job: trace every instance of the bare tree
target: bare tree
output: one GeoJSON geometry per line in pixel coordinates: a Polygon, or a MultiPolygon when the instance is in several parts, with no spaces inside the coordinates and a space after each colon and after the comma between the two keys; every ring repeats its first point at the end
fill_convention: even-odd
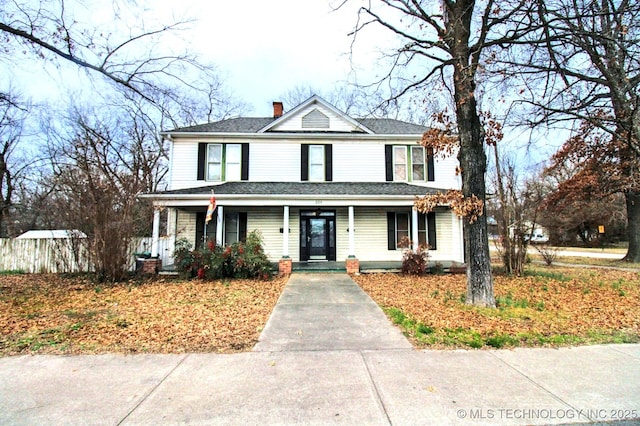
{"type": "Polygon", "coordinates": [[[498,227],[499,240],[496,245],[501,256],[506,274],[523,275],[527,256],[527,250],[538,222],[540,207],[542,203],[542,194],[539,187],[535,181],[529,180],[522,181],[522,177],[514,160],[507,156],[498,155],[498,145],[493,145],[496,172],[495,185],[497,192],[497,197],[492,201],[494,213],[498,227]]]}
{"type": "Polygon", "coordinates": [[[114,280],[122,277],[128,240],[148,224],[151,213],[135,198],[139,193],[160,190],[166,172],[167,154],[158,130],[214,120],[243,110],[246,105],[232,100],[232,94],[226,91],[215,67],[200,62],[185,50],[174,53],[176,41],[168,38],[188,28],[189,20],[150,27],[145,21],[142,0],[86,3],[78,0],[0,0],[0,62],[11,64],[23,57],[40,66],[50,63],[59,68],[70,63],[86,71],[93,88],[93,107],[78,107],[67,121],[60,119],[59,114],[48,123],[49,148],[47,152],[52,174],[43,176],[37,186],[20,188],[23,195],[32,194],[33,200],[23,202],[24,210],[43,201],[56,208],[47,210],[47,217],[38,216],[38,209],[30,209],[29,223],[36,226],[47,224],[85,231],[96,270],[105,279],[114,280]]]}
{"type": "Polygon", "coordinates": [[[466,258],[468,263],[467,286],[467,303],[484,306],[495,306],[488,242],[487,221],[484,214],[486,159],[483,127],[479,115],[476,90],[485,62],[491,59],[492,50],[500,46],[510,45],[537,26],[536,21],[529,19],[525,9],[531,2],[507,0],[503,1],[443,0],[439,2],[407,0],[381,0],[376,2],[372,1],[360,9],[360,18],[355,31],[356,36],[373,24],[381,25],[400,39],[400,47],[389,54],[390,66],[388,73],[383,75],[376,86],[379,91],[389,87],[388,102],[394,102],[411,92],[422,91],[425,98],[430,96],[423,91],[430,87],[430,93],[440,92],[453,98],[455,111],[455,133],[459,142],[459,158],[463,184],[462,193],[465,199],[470,200],[469,206],[479,206],[479,211],[473,207],[465,217],[466,258]],[[520,22],[514,25],[505,26],[507,21],[520,22]]]}
{"type": "Polygon", "coordinates": [[[98,2],[90,5],[78,0],[3,0],[0,9],[0,39],[3,45],[0,49],[0,59],[12,63],[21,55],[37,62],[71,63],[87,71],[90,77],[102,76],[106,81],[156,107],[163,114],[172,117],[176,125],[195,124],[204,118],[209,119],[215,118],[223,108],[229,113],[244,108],[243,104],[231,102],[231,93],[225,92],[217,69],[213,65],[204,64],[188,51],[174,53],[173,40],[167,38],[188,29],[191,20],[184,20],[164,25],[158,24],[150,28],[143,18],[146,11],[137,1],[98,2]],[[90,7],[102,8],[101,12],[112,15],[100,24],[90,7]],[[193,109],[194,104],[201,105],[193,109]]]}
{"type": "Polygon", "coordinates": [[[506,67],[502,72],[520,80],[520,95],[526,97],[525,103],[534,108],[526,110],[524,122],[531,125],[545,125],[577,121],[610,134],[607,144],[620,165],[617,173],[629,177],[628,184],[620,189],[626,197],[629,239],[628,261],[640,262],[640,186],[636,183],[639,164],[637,159],[640,152],[640,2],[629,0],[538,0],[530,18],[539,20],[543,25],[542,30],[530,34],[526,40],[526,48],[511,52],[510,61],[503,57],[506,67]]]}
{"type": "Polygon", "coordinates": [[[393,118],[417,124],[425,124],[430,118],[424,109],[422,103],[418,104],[414,102],[392,103],[386,102],[380,93],[371,93],[361,86],[336,83],[331,90],[320,90],[312,86],[298,85],[289,90],[279,98],[287,106],[296,106],[315,95],[320,96],[339,109],[354,118],[365,118],[372,117],[393,118]]]}
{"type": "Polygon", "coordinates": [[[292,107],[300,104],[314,95],[320,96],[339,109],[352,117],[363,117],[372,114],[370,100],[362,89],[355,87],[351,87],[344,85],[336,84],[331,91],[324,91],[312,86],[298,85],[290,89],[280,97],[284,104],[292,107]]]}
{"type": "Polygon", "coordinates": [[[28,163],[21,162],[17,154],[17,148],[23,134],[23,128],[28,106],[18,96],[10,93],[0,93],[0,237],[12,236],[14,232],[12,224],[12,215],[15,199],[15,191],[19,186],[28,163]]]}
{"type": "Polygon", "coordinates": [[[124,113],[118,115],[116,111],[76,110],[72,111],[64,128],[50,131],[49,156],[52,160],[51,165],[54,172],[50,184],[56,187],[50,198],[50,213],[62,227],[80,230],[88,236],[83,241],[99,279],[109,281],[118,281],[125,277],[130,263],[130,243],[133,237],[145,234],[149,227],[150,206],[137,198],[139,193],[153,190],[159,184],[153,179],[161,176],[158,170],[161,166],[158,160],[163,154],[156,149],[156,135],[148,132],[136,120],[132,120],[124,113]]]}

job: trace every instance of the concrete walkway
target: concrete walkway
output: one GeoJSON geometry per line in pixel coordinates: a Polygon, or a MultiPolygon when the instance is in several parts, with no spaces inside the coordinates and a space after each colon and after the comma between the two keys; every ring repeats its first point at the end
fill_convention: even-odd
{"type": "Polygon", "coordinates": [[[452,424],[556,424],[617,421],[621,424],[638,424],[640,413],[640,345],[614,345],[553,349],[418,351],[406,348],[405,342],[363,293],[357,291],[346,275],[293,275],[254,352],[228,355],[215,354],[58,356],[25,356],[0,358],[0,424],[58,425],[255,424],[443,425],[452,424]]]}
{"type": "Polygon", "coordinates": [[[378,305],[346,274],[293,274],[289,280],[253,351],[263,352],[347,350],[367,350],[400,349],[410,350],[412,346],[396,327],[392,325],[378,305]]]}

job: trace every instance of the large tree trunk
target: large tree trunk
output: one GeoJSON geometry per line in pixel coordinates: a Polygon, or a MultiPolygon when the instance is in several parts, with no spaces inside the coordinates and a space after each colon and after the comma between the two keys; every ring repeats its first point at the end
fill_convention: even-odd
{"type": "MultiPolygon", "coordinates": [[[[495,307],[495,302],[489,250],[486,214],[482,213],[473,223],[466,219],[464,230],[466,242],[467,276],[467,304],[489,307],[495,307]]],[[[475,100],[464,104],[458,108],[458,124],[461,142],[461,146],[459,158],[462,169],[463,193],[465,197],[475,196],[485,202],[485,179],[486,159],[483,147],[481,125],[475,107],[475,100]]]]}
{"type": "Polygon", "coordinates": [[[640,193],[635,191],[627,191],[625,195],[627,211],[629,244],[627,253],[623,260],[629,262],[640,262],[640,193]]]}
{"type": "MultiPolygon", "coordinates": [[[[477,65],[472,59],[472,53],[469,47],[469,38],[474,5],[474,0],[466,0],[452,3],[446,2],[449,29],[452,37],[447,40],[450,46],[454,60],[454,96],[456,108],[456,116],[460,142],[459,160],[462,171],[462,190],[465,197],[475,196],[485,202],[485,183],[486,161],[483,130],[478,113],[475,95],[475,72],[477,65]]],[[[473,223],[465,217],[464,232],[466,241],[467,279],[467,294],[466,303],[486,307],[495,307],[495,302],[489,250],[486,214],[483,212],[473,223]]]]}

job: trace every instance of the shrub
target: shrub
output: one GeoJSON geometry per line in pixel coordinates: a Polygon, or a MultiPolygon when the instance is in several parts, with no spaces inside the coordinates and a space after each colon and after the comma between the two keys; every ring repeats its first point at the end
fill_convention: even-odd
{"type": "Polygon", "coordinates": [[[192,244],[186,238],[182,238],[177,240],[175,244],[174,255],[174,260],[176,269],[183,274],[190,278],[194,276],[194,272],[195,256],[192,250],[192,244]]]}
{"type": "Polygon", "coordinates": [[[225,247],[217,246],[214,241],[209,241],[199,249],[191,250],[191,244],[186,240],[182,239],[177,242],[174,254],[177,269],[187,277],[212,280],[222,278],[256,278],[266,280],[271,278],[272,274],[271,264],[264,252],[262,244],[262,238],[259,232],[254,230],[247,235],[246,242],[237,242],[225,247]]]}
{"type": "Polygon", "coordinates": [[[547,265],[550,266],[557,260],[558,254],[559,249],[549,245],[544,244],[540,245],[535,245],[536,250],[537,250],[547,265]]]}
{"type": "Polygon", "coordinates": [[[414,251],[410,247],[410,243],[408,239],[402,241],[401,246],[406,247],[403,254],[401,270],[402,274],[411,275],[424,275],[427,271],[428,261],[429,255],[427,246],[419,245],[414,251]]]}

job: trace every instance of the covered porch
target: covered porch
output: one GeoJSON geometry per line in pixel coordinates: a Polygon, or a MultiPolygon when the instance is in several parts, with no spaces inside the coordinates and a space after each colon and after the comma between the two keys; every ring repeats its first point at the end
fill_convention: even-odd
{"type": "MultiPolygon", "coordinates": [[[[378,182],[368,183],[269,183],[230,182],[219,185],[149,194],[156,208],[152,241],[159,241],[160,209],[168,209],[167,234],[171,239],[187,238],[196,246],[199,240],[214,240],[220,245],[230,245],[251,230],[259,230],[263,238],[265,251],[272,262],[278,262],[280,273],[327,270],[355,272],[400,270],[402,250],[398,242],[402,237],[417,242],[427,242],[435,246],[436,230],[438,243],[429,253],[433,262],[445,265],[452,262],[463,263],[462,222],[446,207],[440,207],[426,220],[426,215],[420,215],[413,206],[415,196],[435,192],[434,188],[403,183],[378,182]],[[209,226],[205,226],[204,217],[210,196],[215,191],[217,209],[209,226]]],[[[156,246],[151,246],[152,257],[159,255],[156,246]]],[[[163,262],[164,267],[171,266],[172,262],[163,262]]]]}

